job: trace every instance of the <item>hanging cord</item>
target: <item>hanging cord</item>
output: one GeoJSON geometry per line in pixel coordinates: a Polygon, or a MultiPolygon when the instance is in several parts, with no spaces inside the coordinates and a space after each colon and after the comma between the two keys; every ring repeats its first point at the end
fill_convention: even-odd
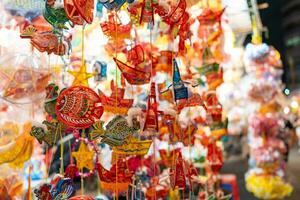
{"type": "Polygon", "coordinates": [[[82,39],[82,63],[85,64],[85,50],[84,52],[85,45],[85,41],[84,37],[85,31],[85,24],[83,24],[82,29],[82,37],[81,35],[82,39]]]}
{"type": "MultiPolygon", "coordinates": [[[[115,58],[117,58],[118,39],[118,28],[117,23],[118,17],[117,18],[117,13],[116,9],[114,13],[115,33],[115,43],[116,41],[115,48],[115,58]]],[[[115,88],[116,92],[115,109],[117,109],[118,101],[118,73],[117,64],[115,67],[115,81],[116,79],[115,88]]],[[[119,155],[115,154],[116,158],[116,174],[115,189],[114,193],[115,193],[114,199],[118,200],[118,187],[117,189],[118,177],[117,175],[118,171],[118,156],[119,155]]]]}
{"type": "Polygon", "coordinates": [[[62,136],[61,125],[62,124],[59,124],[60,134],[60,142],[61,140],[60,145],[60,154],[61,152],[60,159],[61,159],[60,166],[60,174],[64,174],[64,141],[62,136]]]}
{"type": "MultiPolygon", "coordinates": [[[[151,84],[153,80],[153,57],[152,52],[153,54],[152,45],[153,41],[152,34],[152,29],[154,26],[154,21],[153,24],[150,24],[150,52],[151,66],[150,70],[151,74],[150,85],[150,93],[151,91],[151,84]]],[[[154,178],[156,175],[156,152],[155,135],[154,133],[152,137],[153,149],[153,170],[154,178]]],[[[154,198],[155,200],[157,199],[156,190],[156,180],[154,183],[154,198]]],[[[150,0],[150,6],[153,12],[152,0],[150,0]]]]}
{"type": "Polygon", "coordinates": [[[69,152],[70,156],[69,155],[70,163],[71,164],[73,164],[72,153],[71,142],[69,139],[68,144],[69,148],[69,152]]]}
{"type": "Polygon", "coordinates": [[[31,176],[33,167],[31,164],[29,167],[28,183],[28,184],[27,199],[30,200],[32,200],[31,185],[31,176]]]}
{"type": "Polygon", "coordinates": [[[117,186],[118,180],[118,154],[116,154],[116,192],[115,190],[116,196],[116,200],[118,200],[118,184],[117,186]]]}
{"type": "MultiPolygon", "coordinates": [[[[116,41],[115,48],[115,58],[117,58],[117,54],[118,42],[118,26],[117,22],[118,18],[117,11],[114,12],[114,16],[115,20],[114,21],[115,25],[114,23],[115,27],[115,43],[116,41]]],[[[116,95],[116,99],[115,106],[117,109],[118,97],[118,72],[117,65],[115,65],[115,77],[116,83],[115,82],[116,95]]]]}
{"type": "MultiPolygon", "coordinates": [[[[80,175],[81,177],[81,195],[84,195],[84,179],[83,181],[84,175],[83,168],[80,169],[81,173],[80,175]]],[[[85,129],[83,129],[82,133],[82,137],[85,138],[85,129]]],[[[85,141],[81,141],[79,145],[80,148],[81,142],[83,142],[85,141]]],[[[88,146],[87,147],[88,149],[88,146]]]]}
{"type": "MultiPolygon", "coordinates": [[[[53,149],[51,149],[51,153],[50,162],[48,167],[50,168],[51,166],[51,164],[53,160],[53,149]]],[[[56,142],[58,134],[58,128],[56,128],[54,140],[54,142],[56,142]]],[[[47,180],[48,179],[50,171],[48,168],[47,180]]]]}
{"type": "Polygon", "coordinates": [[[49,150],[48,145],[46,145],[45,160],[46,166],[46,170],[45,168],[46,172],[45,177],[44,178],[46,183],[48,176],[48,172],[47,165],[49,161],[48,159],[49,155],[49,150]]]}
{"type": "Polygon", "coordinates": [[[83,173],[83,169],[84,168],[80,169],[81,173],[81,195],[84,195],[84,186],[83,173]]]}

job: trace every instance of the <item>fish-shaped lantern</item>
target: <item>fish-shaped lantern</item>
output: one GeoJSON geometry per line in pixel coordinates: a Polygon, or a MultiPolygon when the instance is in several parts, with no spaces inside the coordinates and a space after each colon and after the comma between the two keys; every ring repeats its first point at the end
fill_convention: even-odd
{"type": "Polygon", "coordinates": [[[45,90],[46,90],[46,99],[44,103],[44,108],[47,113],[52,116],[55,116],[55,108],[56,102],[58,95],[58,90],[59,90],[58,86],[52,83],[48,85],[45,90]]]}
{"type": "Polygon", "coordinates": [[[131,127],[124,116],[117,115],[107,124],[105,130],[103,128],[103,123],[105,122],[99,122],[93,125],[94,130],[90,133],[93,140],[94,138],[100,137],[102,138],[101,142],[105,143],[113,147],[116,146],[120,146],[126,143],[127,139],[131,136],[137,131],[139,130],[140,126],[139,122],[137,120],[133,119],[133,123],[131,127]]]}
{"type": "Polygon", "coordinates": [[[46,52],[49,54],[53,53],[56,55],[64,55],[67,51],[68,47],[68,43],[63,41],[58,38],[58,36],[51,31],[42,32],[38,32],[36,28],[30,25],[24,29],[20,36],[22,38],[28,38],[31,40],[31,44],[39,51],[42,52],[46,52]]]}
{"type": "Polygon", "coordinates": [[[57,104],[56,102],[55,110],[58,120],[67,126],[82,129],[89,127],[97,120],[102,116],[104,108],[100,106],[101,100],[97,93],[88,87],[82,86],[73,86],[66,89],[61,92],[57,99],[57,104]]]}
{"type": "Polygon", "coordinates": [[[47,126],[47,130],[41,127],[33,126],[31,130],[30,134],[36,138],[41,145],[43,141],[44,142],[50,146],[52,146],[56,143],[59,138],[60,134],[65,130],[62,128],[60,123],[44,121],[43,124],[45,124],[47,126]]]}

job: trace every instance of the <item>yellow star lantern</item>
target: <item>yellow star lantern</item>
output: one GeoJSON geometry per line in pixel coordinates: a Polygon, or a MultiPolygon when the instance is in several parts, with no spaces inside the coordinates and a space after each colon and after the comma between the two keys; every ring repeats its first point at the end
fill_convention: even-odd
{"type": "Polygon", "coordinates": [[[89,86],[88,81],[88,79],[94,76],[94,74],[92,73],[87,73],[86,70],[86,65],[85,61],[83,61],[83,65],[81,66],[79,71],[68,71],[68,73],[70,73],[73,77],[74,75],[74,79],[72,85],[75,86],[87,86],[87,87],[89,86]]]}
{"type": "Polygon", "coordinates": [[[89,149],[87,145],[83,142],[81,142],[79,148],[77,152],[72,152],[72,156],[76,159],[77,165],[77,166],[79,169],[83,169],[84,167],[90,170],[92,170],[94,166],[93,162],[94,152],[89,149]]]}

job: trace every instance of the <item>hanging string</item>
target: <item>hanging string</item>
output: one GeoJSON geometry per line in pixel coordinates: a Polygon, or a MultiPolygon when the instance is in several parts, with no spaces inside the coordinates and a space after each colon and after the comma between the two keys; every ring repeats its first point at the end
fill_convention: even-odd
{"type": "MultiPolygon", "coordinates": [[[[51,166],[51,164],[53,160],[53,149],[51,149],[51,153],[50,162],[48,167],[50,168],[51,166]]],[[[55,132],[54,142],[56,142],[58,134],[58,127],[55,132]]],[[[47,179],[49,176],[50,170],[48,169],[47,179]]]]}
{"type": "MultiPolygon", "coordinates": [[[[84,178],[83,168],[80,169],[81,173],[80,175],[81,177],[81,193],[83,196],[84,192],[84,182],[83,178],[84,178]]],[[[81,135],[84,139],[86,135],[85,134],[85,129],[82,130],[82,135],[81,135]]],[[[83,142],[82,140],[81,142],[83,142]]]]}
{"type": "MultiPolygon", "coordinates": [[[[115,48],[115,58],[117,58],[118,39],[118,23],[117,25],[118,16],[117,12],[115,9],[114,15],[115,21],[114,19],[115,31],[115,43],[116,41],[115,48]]],[[[116,174],[115,189],[114,193],[115,191],[114,199],[116,199],[118,200],[118,167],[118,154],[115,154],[116,158],[115,164],[116,166],[116,174]]],[[[118,104],[118,73],[117,64],[115,67],[115,78],[116,82],[115,84],[116,94],[115,107],[117,110],[118,104]]]]}
{"type": "Polygon", "coordinates": [[[191,127],[190,116],[191,115],[190,106],[188,109],[188,131],[187,129],[188,133],[188,142],[189,156],[189,160],[192,164],[191,148],[191,142],[192,144],[191,138],[192,134],[191,136],[192,132],[191,134],[191,129],[190,125],[191,127]]]}
{"type": "Polygon", "coordinates": [[[84,49],[85,45],[84,47],[85,43],[84,34],[85,30],[84,32],[85,28],[85,24],[83,24],[82,29],[82,37],[81,35],[82,39],[82,63],[85,64],[85,53],[84,49]]]}
{"type": "Polygon", "coordinates": [[[70,163],[71,164],[73,164],[72,154],[71,141],[70,139],[68,142],[69,149],[69,153],[70,157],[69,155],[70,163]]]}
{"type": "MultiPolygon", "coordinates": [[[[191,112],[190,110],[190,106],[188,109],[188,131],[187,129],[188,133],[188,141],[189,157],[189,162],[190,162],[188,167],[190,168],[190,163],[192,163],[192,157],[191,146],[192,142],[191,139],[192,135],[191,130],[190,124],[191,126],[190,117],[191,112]]],[[[192,185],[190,185],[189,199],[191,199],[191,197],[193,194],[193,189],[192,185]]],[[[190,184],[193,184],[191,180],[190,183],[190,184]]],[[[190,170],[189,168],[188,170],[190,170]]],[[[189,178],[191,178],[190,176],[189,178]]]]}
{"type": "Polygon", "coordinates": [[[97,184],[98,186],[97,191],[100,196],[102,190],[101,189],[101,181],[98,174],[97,176],[96,174],[97,180],[97,184]]]}
{"type": "MultiPolygon", "coordinates": [[[[114,14],[115,20],[115,42],[116,40],[115,49],[115,58],[117,58],[117,54],[118,42],[118,30],[117,21],[118,19],[117,12],[116,10],[114,14]]],[[[116,84],[115,82],[116,90],[116,101],[115,106],[117,109],[118,95],[118,72],[117,65],[115,65],[115,76],[116,84]]]]}
{"type": "MultiPolygon", "coordinates": [[[[32,79],[31,81],[33,88],[36,88],[36,80],[33,69],[33,66],[30,67],[30,72],[32,79]]],[[[30,94],[30,99],[32,100],[31,107],[31,117],[33,120],[35,115],[34,110],[34,97],[33,95],[31,96],[30,94]]],[[[31,56],[32,56],[33,59],[33,51],[31,56]]],[[[33,60],[32,63],[33,65],[33,60]]],[[[36,89],[35,90],[36,92],[36,89]]]]}
{"type": "Polygon", "coordinates": [[[115,154],[116,158],[116,175],[115,190],[115,194],[116,200],[118,200],[118,184],[117,186],[118,180],[118,154],[115,154]]]}
{"type": "MultiPolygon", "coordinates": [[[[151,22],[150,27],[150,49],[151,65],[151,79],[150,83],[152,82],[153,70],[153,57],[152,52],[153,54],[152,45],[153,41],[152,34],[152,29],[154,26],[154,21],[153,24],[151,22]]],[[[153,11],[152,0],[150,0],[150,6],[152,10],[153,13],[153,11]]]]}
{"type": "Polygon", "coordinates": [[[48,178],[48,170],[47,166],[49,161],[48,159],[49,155],[49,150],[48,145],[46,145],[45,160],[46,166],[46,170],[45,168],[46,172],[45,177],[45,183],[48,178]]]}
{"type": "Polygon", "coordinates": [[[81,195],[84,195],[84,186],[83,173],[83,168],[80,169],[81,175],[80,173],[81,179],[81,195]]]}
{"type": "Polygon", "coordinates": [[[27,198],[28,200],[32,200],[31,189],[31,178],[32,168],[33,168],[31,164],[29,167],[28,183],[28,188],[27,195],[28,197],[27,198]]]}
{"type": "MultiPolygon", "coordinates": [[[[155,140],[155,136],[152,137],[153,149],[153,172],[155,178],[156,175],[156,147],[155,140]]],[[[156,196],[156,180],[154,183],[154,192],[155,190],[154,194],[154,198],[155,200],[157,199],[156,196]]]]}
{"type": "MultiPolygon", "coordinates": [[[[51,73],[52,72],[51,65],[51,54],[48,54],[48,73],[51,73]]],[[[52,76],[52,78],[53,78],[53,77],[52,76]]]]}
{"type": "Polygon", "coordinates": [[[61,152],[60,157],[61,160],[60,165],[60,173],[63,174],[64,174],[64,143],[62,135],[61,126],[59,123],[60,135],[60,154],[61,152]]]}
{"type": "MultiPolygon", "coordinates": [[[[150,86],[150,90],[149,94],[151,91],[151,84],[153,80],[153,58],[152,51],[153,53],[152,46],[153,41],[152,34],[152,28],[154,27],[154,23],[153,21],[153,25],[151,21],[151,24],[147,24],[151,26],[149,27],[150,31],[150,56],[151,66],[150,70],[151,74],[150,86]]],[[[154,178],[156,175],[156,148],[155,139],[155,135],[154,133],[152,137],[153,149],[153,170],[154,178]]],[[[155,200],[157,199],[156,190],[156,180],[154,183],[154,198],[155,200]]],[[[152,0],[150,0],[150,6],[153,13],[153,9],[152,0]]]]}
{"type": "MultiPolygon", "coordinates": [[[[125,160],[126,168],[129,169],[129,166],[128,161],[125,156],[125,160]]],[[[126,194],[126,199],[128,200],[129,198],[129,189],[127,189],[126,194]]],[[[130,183],[130,185],[131,185],[131,184],[130,183]]]]}

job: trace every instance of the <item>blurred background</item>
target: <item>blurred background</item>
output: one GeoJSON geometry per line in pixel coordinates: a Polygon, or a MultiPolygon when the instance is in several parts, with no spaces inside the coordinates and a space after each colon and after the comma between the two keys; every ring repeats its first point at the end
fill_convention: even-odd
{"type": "MultiPolygon", "coordinates": [[[[240,200],[253,200],[258,199],[246,189],[247,182],[245,175],[254,166],[251,162],[251,140],[249,136],[252,113],[265,111],[259,108],[259,103],[253,101],[250,94],[252,85],[261,86],[268,78],[272,79],[271,88],[252,92],[262,95],[272,89],[277,90],[278,96],[268,99],[267,105],[265,109],[276,110],[276,117],[280,118],[280,144],[284,144],[287,152],[282,153],[285,161],[282,167],[286,173],[279,171],[280,175],[293,186],[293,191],[290,196],[282,199],[295,200],[300,200],[300,152],[299,148],[300,128],[300,0],[214,0],[210,2],[219,2],[225,9],[222,21],[224,57],[221,63],[224,71],[224,81],[216,91],[223,107],[223,111],[227,116],[228,134],[222,138],[225,162],[220,174],[235,175],[240,200]],[[253,77],[256,72],[251,71],[251,63],[247,63],[255,53],[251,52],[254,32],[258,30],[262,37],[262,42],[270,47],[270,52],[276,54],[276,65],[260,80],[253,77]],[[280,53],[278,57],[276,50],[280,53]],[[269,77],[271,73],[274,77],[269,77]]],[[[48,81],[59,82],[61,87],[66,87],[72,82],[73,78],[67,71],[79,69],[81,60],[81,28],[76,27],[71,31],[67,31],[66,37],[72,48],[71,55],[57,56],[39,52],[31,46],[30,41],[19,38],[22,25],[46,23],[42,16],[45,2],[41,0],[0,0],[0,10],[3,14],[0,18],[0,89],[1,93],[0,110],[0,123],[4,128],[0,130],[1,136],[12,131],[21,133],[26,127],[24,122],[29,119],[34,126],[36,121],[42,121],[45,114],[43,110],[44,87],[48,81]],[[17,88],[15,96],[10,96],[5,93],[4,82],[12,79],[19,65],[32,66],[40,80],[33,83],[35,90],[27,93],[12,83],[12,88],[17,88]],[[27,95],[27,99],[19,98],[18,95],[27,95]],[[10,119],[18,125],[7,124],[10,119]],[[9,75],[7,68],[13,69],[13,73],[9,75]],[[29,52],[33,54],[21,55],[29,52]],[[35,86],[40,84],[40,88],[35,86]]],[[[90,82],[90,87],[96,90],[110,91],[110,80],[118,76],[111,58],[112,47],[105,35],[100,29],[99,23],[107,20],[106,11],[103,7],[101,1],[96,1],[97,8],[95,14],[97,23],[87,26],[85,44],[87,65],[85,70],[91,73],[95,73],[94,68],[97,63],[101,69],[105,65],[105,77],[98,72],[98,81],[95,75],[90,82]],[[104,64],[98,61],[111,60],[104,64]]],[[[34,166],[34,175],[36,179],[32,184],[36,187],[45,176],[57,174],[61,165],[61,148],[70,150],[62,156],[66,166],[69,161],[71,147],[65,144],[62,148],[59,142],[54,148],[53,161],[42,163],[48,155],[46,145],[40,145],[35,141],[35,151],[29,163],[25,163],[20,170],[11,170],[21,176],[27,188],[30,166],[34,166]],[[48,172],[46,169],[49,164],[48,172]]],[[[92,194],[97,194],[99,189],[96,183],[97,178],[92,176],[85,180],[85,189],[92,194]]],[[[146,87],[140,87],[137,105],[145,109],[148,90],[146,87]]],[[[10,172],[6,165],[0,173],[0,178],[6,176],[6,170],[10,172]]],[[[156,79],[162,83],[167,82],[167,76],[162,76],[156,79]]],[[[191,71],[181,69],[184,76],[190,75],[191,71]]],[[[0,145],[6,144],[10,137],[0,141],[0,145]]],[[[181,64],[190,64],[188,59],[183,58],[181,64]]],[[[145,40],[145,32],[141,31],[141,41],[145,40]]],[[[74,138],[60,138],[74,143],[74,138]]],[[[169,48],[170,44],[163,40],[162,44],[169,48]]],[[[191,8],[195,16],[199,10],[191,8]]],[[[109,147],[102,144],[98,147],[104,149],[109,147]]],[[[135,92],[131,87],[125,88],[133,93],[135,92]]],[[[80,179],[76,180],[76,184],[80,188],[80,179]]],[[[186,1],[197,4],[203,1],[186,1]]],[[[128,19],[121,14],[122,21],[128,19]]],[[[159,38],[157,33],[154,38],[159,38]]],[[[109,121],[106,115],[105,121],[109,121]]]]}

